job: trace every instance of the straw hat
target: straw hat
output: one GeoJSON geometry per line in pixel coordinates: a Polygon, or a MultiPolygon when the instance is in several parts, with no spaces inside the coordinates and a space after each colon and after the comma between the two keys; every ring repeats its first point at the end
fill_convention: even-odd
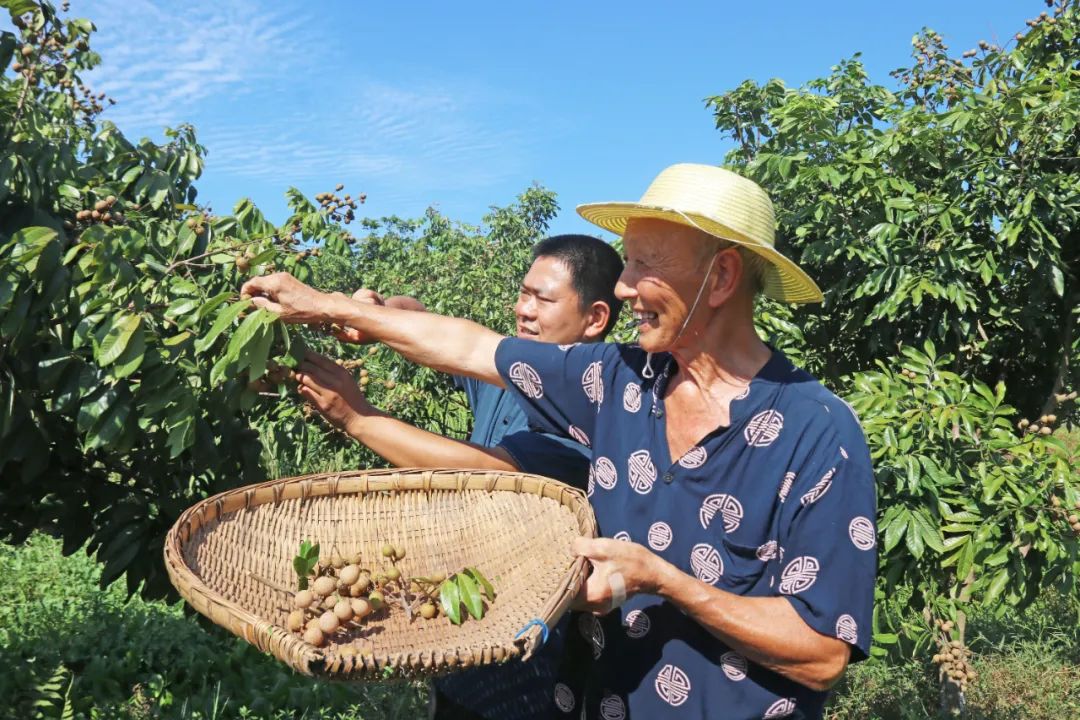
{"type": "Polygon", "coordinates": [[[794,303],[822,302],[823,295],[814,281],[798,266],[775,249],[775,222],[772,204],[764,190],[752,181],[730,171],[714,166],[684,163],[668,167],[659,174],[638,202],[609,202],[578,205],[577,211],[585,219],[620,236],[625,232],[627,221],[633,218],[655,218],[695,227],[711,235],[743,246],[765,259],[768,263],[763,274],[763,294],[777,300],[794,303]]]}

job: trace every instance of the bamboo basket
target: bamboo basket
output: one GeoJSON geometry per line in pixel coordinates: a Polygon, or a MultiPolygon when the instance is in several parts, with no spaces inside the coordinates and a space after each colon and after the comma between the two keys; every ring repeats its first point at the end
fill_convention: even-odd
{"type": "Polygon", "coordinates": [[[573,537],[596,535],[595,517],[582,491],[537,475],[488,471],[392,469],[319,474],[277,480],[231,490],[199,502],[181,515],[166,537],[164,556],[169,578],[185,600],[206,617],[304,674],[337,679],[355,679],[442,674],[477,665],[529,658],[544,638],[545,627],[554,627],[576,594],[586,575],[586,561],[571,554],[573,537]],[[320,543],[321,558],[328,559],[335,546],[344,554],[359,551],[366,562],[377,558],[383,543],[401,544],[409,550],[398,566],[410,577],[475,566],[495,585],[497,596],[481,620],[469,619],[456,627],[443,614],[433,620],[406,619],[404,611],[373,614],[360,625],[330,637],[321,649],[284,628],[297,580],[291,561],[303,540],[320,543]]]}

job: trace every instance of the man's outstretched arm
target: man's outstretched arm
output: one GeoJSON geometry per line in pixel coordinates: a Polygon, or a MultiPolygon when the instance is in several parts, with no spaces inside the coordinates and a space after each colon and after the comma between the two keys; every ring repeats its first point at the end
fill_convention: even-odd
{"type": "Polygon", "coordinates": [[[495,353],[502,336],[471,321],[360,302],[340,294],[320,293],[285,272],[251,279],[243,285],[242,292],[251,296],[255,305],[280,315],[284,322],[312,324],[334,323],[357,330],[367,338],[384,343],[413,362],[441,371],[469,376],[501,387],[505,386],[495,366],[495,353]]]}
{"type": "Polygon", "coordinates": [[[324,356],[309,352],[296,373],[298,393],[307,400],[329,421],[394,465],[400,467],[453,467],[501,470],[514,472],[519,470],[510,453],[500,447],[490,448],[441,436],[418,428],[380,411],[371,405],[349,372],[324,356]]]}

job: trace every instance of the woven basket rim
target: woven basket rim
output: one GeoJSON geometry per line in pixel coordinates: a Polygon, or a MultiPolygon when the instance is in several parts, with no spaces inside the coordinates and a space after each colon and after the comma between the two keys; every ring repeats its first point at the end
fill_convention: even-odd
{"type": "MultiPolygon", "coordinates": [[[[500,661],[519,656],[526,661],[542,642],[542,626],[529,626],[511,646],[496,646],[480,655],[457,654],[416,663],[400,663],[400,658],[388,655],[345,656],[309,645],[296,635],[258,616],[207,585],[184,560],[183,547],[198,529],[241,509],[290,500],[378,492],[482,491],[527,493],[553,499],[574,513],[581,534],[593,537],[598,533],[595,518],[584,491],[553,479],[529,473],[453,468],[395,468],[318,473],[271,480],[227,490],[199,501],[185,510],[166,534],[163,559],[171,582],[187,603],[209,619],[304,674],[334,679],[384,678],[394,674],[443,674],[459,667],[500,661]]],[[[553,627],[568,608],[586,576],[586,559],[578,556],[552,593],[539,618],[548,627],[553,627]]]]}

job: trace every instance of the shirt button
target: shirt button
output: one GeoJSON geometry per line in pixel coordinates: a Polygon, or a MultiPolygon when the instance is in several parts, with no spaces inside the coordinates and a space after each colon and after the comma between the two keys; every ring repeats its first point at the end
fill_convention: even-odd
{"type": "Polygon", "coordinates": [[[509,424],[510,420],[510,418],[508,417],[504,417],[502,421],[504,425],[505,425],[509,424]]]}
{"type": "Polygon", "coordinates": [[[664,414],[662,410],[658,409],[654,412],[656,418],[662,418],[664,414]]]}
{"type": "Polygon", "coordinates": [[[663,475],[663,479],[665,483],[670,483],[672,482],[674,478],[674,474],[671,472],[667,472],[663,475]]]}

